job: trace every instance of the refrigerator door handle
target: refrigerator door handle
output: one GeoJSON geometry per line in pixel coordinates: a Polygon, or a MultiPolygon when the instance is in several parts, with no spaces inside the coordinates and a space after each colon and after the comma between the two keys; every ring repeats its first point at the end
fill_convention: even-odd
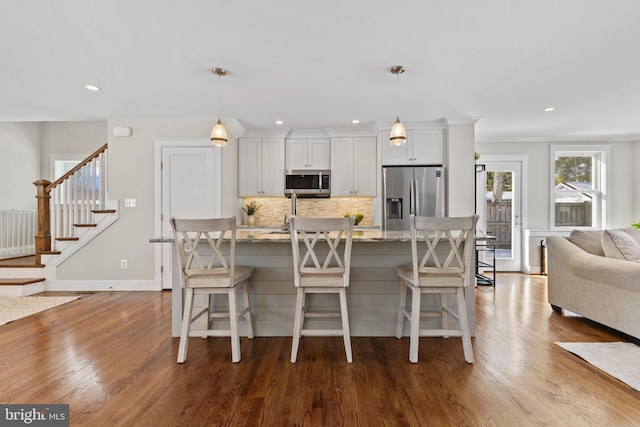
{"type": "Polygon", "coordinates": [[[415,210],[414,215],[417,216],[421,216],[423,215],[421,201],[420,197],[420,193],[418,190],[418,184],[416,180],[412,181],[414,188],[414,202],[415,210]]]}
{"type": "Polygon", "coordinates": [[[410,204],[409,213],[414,215],[416,214],[415,210],[416,206],[416,196],[415,191],[414,182],[412,179],[409,183],[410,204]]]}

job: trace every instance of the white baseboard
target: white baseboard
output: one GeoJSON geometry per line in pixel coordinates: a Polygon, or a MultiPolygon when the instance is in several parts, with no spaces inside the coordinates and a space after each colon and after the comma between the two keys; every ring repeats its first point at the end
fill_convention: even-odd
{"type": "Polygon", "coordinates": [[[53,281],[48,280],[45,287],[45,291],[162,291],[161,281],[157,280],[78,280],[53,281]]]}

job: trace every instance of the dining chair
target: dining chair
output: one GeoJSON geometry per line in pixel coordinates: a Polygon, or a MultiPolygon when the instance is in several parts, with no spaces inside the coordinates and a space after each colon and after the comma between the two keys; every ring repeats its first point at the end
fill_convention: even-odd
{"type": "Polygon", "coordinates": [[[248,281],[252,274],[254,268],[235,265],[236,227],[235,218],[189,219],[170,218],[170,220],[182,272],[182,287],[185,291],[185,296],[177,362],[182,364],[186,361],[189,337],[198,336],[205,338],[209,336],[231,336],[232,362],[239,362],[241,358],[238,319],[242,318],[246,321],[248,337],[253,339],[253,332],[248,290],[248,281]],[[215,311],[213,295],[228,295],[228,311],[215,311]],[[207,298],[207,306],[193,314],[194,296],[202,295],[207,298]],[[229,329],[213,329],[213,319],[229,319],[229,329]],[[241,289],[243,308],[238,312],[236,297],[237,288],[241,289]],[[205,314],[204,322],[194,325],[195,321],[205,314]],[[223,246],[223,242],[228,243],[228,251],[223,246]],[[203,324],[205,329],[193,329],[203,324]]]}
{"type": "Polygon", "coordinates": [[[467,217],[418,217],[410,215],[412,263],[396,267],[396,271],[401,280],[400,301],[397,314],[396,337],[401,338],[403,333],[404,319],[409,320],[410,332],[410,341],[409,360],[413,363],[418,363],[418,349],[419,337],[450,336],[461,336],[465,360],[469,363],[473,363],[473,353],[464,293],[464,288],[470,285],[473,271],[474,230],[478,218],[476,215],[467,217]],[[438,306],[435,310],[421,309],[421,294],[437,294],[438,306]],[[432,323],[439,324],[439,328],[421,328],[420,318],[430,318],[432,323]],[[448,305],[447,295],[455,294],[455,307],[448,305]],[[411,291],[410,309],[407,305],[407,290],[411,291]],[[457,328],[449,324],[450,317],[457,321],[457,328]]]}
{"type": "Polygon", "coordinates": [[[294,268],[294,284],[297,289],[291,359],[292,364],[296,362],[300,338],[304,336],[343,336],[347,362],[352,363],[352,357],[346,293],[349,282],[353,228],[353,218],[317,218],[293,216],[289,219],[294,268]],[[306,300],[307,294],[331,294],[338,294],[340,311],[307,311],[306,300]],[[318,318],[341,318],[341,329],[313,329],[305,327],[305,319],[315,319],[318,318]]]}

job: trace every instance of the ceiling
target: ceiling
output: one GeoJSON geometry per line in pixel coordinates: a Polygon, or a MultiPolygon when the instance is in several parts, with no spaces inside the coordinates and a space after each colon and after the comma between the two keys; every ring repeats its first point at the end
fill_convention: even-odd
{"type": "Polygon", "coordinates": [[[0,121],[68,121],[118,118],[187,117],[236,118],[246,129],[275,129],[278,118],[287,129],[368,127],[391,122],[398,113],[404,122],[441,120],[457,123],[476,122],[477,140],[584,139],[612,138],[640,140],[640,26],[640,0],[414,0],[232,1],[204,0],[4,1],[0,21],[0,121]],[[388,71],[392,65],[405,65],[406,72],[398,80],[388,71]],[[219,79],[210,72],[213,66],[228,68],[229,74],[219,79]],[[101,92],[86,91],[85,84],[100,86],[101,92]]]}

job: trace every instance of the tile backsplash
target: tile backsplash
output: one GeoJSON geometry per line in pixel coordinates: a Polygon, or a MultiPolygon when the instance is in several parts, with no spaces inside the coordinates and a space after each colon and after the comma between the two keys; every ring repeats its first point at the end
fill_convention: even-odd
{"type": "MultiPolygon", "coordinates": [[[[298,215],[305,216],[331,217],[342,216],[347,213],[351,214],[362,213],[364,217],[359,226],[373,226],[373,199],[370,197],[332,197],[330,198],[297,198],[297,207],[298,215]]],[[[254,226],[280,226],[283,222],[284,216],[291,213],[291,200],[284,197],[252,197],[248,198],[244,198],[243,206],[254,200],[260,207],[254,216],[255,220],[254,226]]],[[[243,224],[247,224],[247,217],[244,213],[243,220],[243,224]]]]}

